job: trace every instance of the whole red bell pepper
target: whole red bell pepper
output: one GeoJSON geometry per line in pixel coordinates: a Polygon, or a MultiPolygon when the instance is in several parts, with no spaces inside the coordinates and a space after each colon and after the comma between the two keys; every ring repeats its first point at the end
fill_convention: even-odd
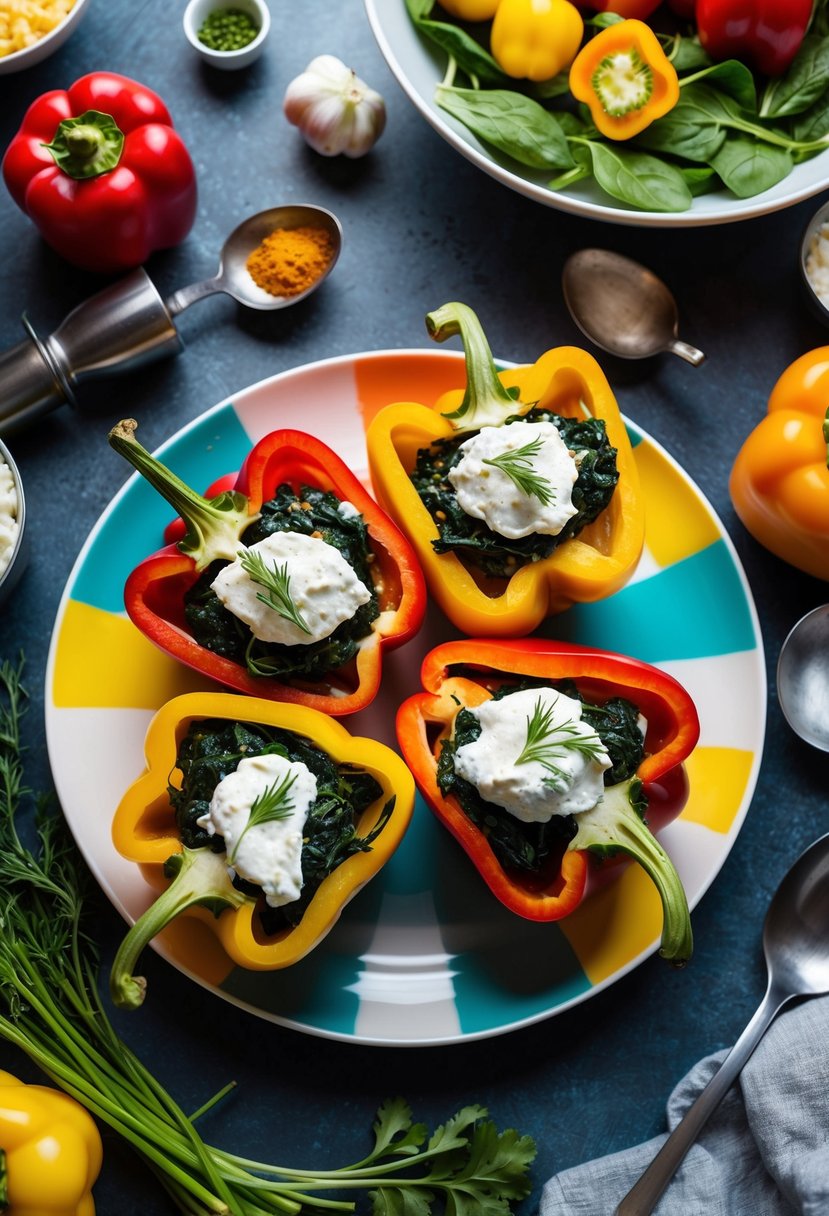
{"type": "Polygon", "coordinates": [[[425,656],[420,674],[424,690],[402,703],[397,716],[397,740],[419,788],[436,815],[462,846],[495,896],[513,913],[534,921],[557,921],[573,912],[591,891],[613,874],[605,859],[623,853],[639,862],[657,886],[663,907],[662,955],[680,966],[691,956],[692,936],[687,901],[678,873],[637,809],[642,792],[647,801],[649,823],[657,830],[679,814],[687,800],[688,788],[682,761],[692,752],[699,735],[699,720],[691,697],[675,679],[649,664],[617,654],[544,639],[498,640],[472,639],[441,644],[425,656]],[[437,775],[444,741],[451,741],[460,709],[478,707],[503,685],[522,685],[526,682],[553,684],[571,681],[589,704],[602,707],[617,696],[631,702],[645,720],[644,756],[633,777],[605,787],[604,794],[594,809],[575,815],[576,834],[560,843],[540,869],[503,864],[490,843],[491,828],[474,823],[453,791],[444,793],[437,775]]]}
{"type": "Polygon", "coordinates": [[[153,251],[179,244],[190,231],[196,214],[197,192],[194,166],[161,98],[139,83],[114,73],[94,72],[79,79],[69,89],[48,91],[31,104],[2,161],[3,178],[15,202],[34,222],[46,242],[68,261],[86,270],[108,273],[134,268],[146,260],[153,251]]]}
{"type": "Polygon", "coordinates": [[[383,651],[400,646],[416,633],[422,622],[426,603],[425,582],[411,546],[340,458],[320,440],[296,430],[271,431],[252,448],[236,477],[223,477],[203,497],[186,485],[139,444],[134,435],[135,421],[124,420],[109,434],[110,445],[128,460],[179,513],[181,518],[164,535],[171,543],[143,560],[130,574],[125,585],[125,607],[132,622],[161,650],[218,683],[254,696],[305,705],[338,717],[366,708],[380,687],[383,651]],[[296,491],[303,485],[329,492],[356,508],[365,523],[372,557],[371,574],[380,612],[351,660],[318,679],[253,675],[245,664],[208,649],[193,637],[185,615],[185,596],[205,568],[218,559],[233,561],[244,543],[241,539],[247,528],[259,518],[260,508],[286,483],[296,491]]]}
{"type": "Polygon", "coordinates": [[[779,76],[788,68],[798,51],[809,26],[813,8],[813,0],[696,0],[696,19],[700,41],[707,52],[716,60],[737,58],[766,76],[779,76]]]}

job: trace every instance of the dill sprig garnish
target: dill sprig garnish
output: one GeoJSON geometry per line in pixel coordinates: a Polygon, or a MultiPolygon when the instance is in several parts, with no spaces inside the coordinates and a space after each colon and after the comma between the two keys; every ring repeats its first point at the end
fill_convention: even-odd
{"type": "Polygon", "coordinates": [[[289,793],[297,778],[296,770],[285,774],[281,780],[275,781],[254,798],[248,820],[228,857],[229,864],[233,865],[242,841],[249,830],[254,827],[289,818],[294,810],[294,803],[289,797],[289,793]]]}
{"type": "Polygon", "coordinates": [[[600,738],[594,731],[588,734],[580,732],[574,719],[558,724],[554,722],[554,705],[544,706],[540,697],[536,701],[532,715],[527,717],[526,741],[514,764],[519,765],[537,762],[551,774],[545,781],[557,792],[563,792],[569,785],[567,773],[558,763],[569,750],[575,752],[589,762],[599,759],[606,750],[600,738]]]}
{"type": "Polygon", "coordinates": [[[539,500],[543,506],[547,506],[555,500],[556,495],[555,490],[550,480],[539,473],[532,463],[532,457],[539,453],[543,442],[541,436],[537,436],[519,448],[506,451],[495,457],[483,459],[482,463],[497,468],[507,475],[522,492],[539,500]]]}
{"type": "Polygon", "coordinates": [[[289,621],[306,634],[310,634],[311,631],[298,609],[290,591],[290,578],[287,561],[280,566],[275,562],[269,567],[259,553],[248,549],[240,554],[240,564],[251,580],[265,589],[266,594],[257,593],[257,599],[273,609],[281,617],[289,621]]]}

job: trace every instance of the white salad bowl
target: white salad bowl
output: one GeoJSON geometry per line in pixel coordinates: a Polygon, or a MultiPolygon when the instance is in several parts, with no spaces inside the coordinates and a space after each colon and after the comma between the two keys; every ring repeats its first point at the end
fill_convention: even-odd
{"type": "Polygon", "coordinates": [[[75,0],[73,7],[59,24],[52,30],[27,47],[4,56],[0,56],[0,75],[18,72],[41,62],[53,54],[73,33],[89,9],[90,0],[75,0]]]}
{"type": "Polygon", "coordinates": [[[557,210],[599,220],[640,227],[684,228],[735,222],[789,207],[829,187],[829,149],[798,165],[779,184],[751,198],[741,199],[723,190],[694,197],[690,209],[680,212],[641,211],[616,204],[591,181],[582,181],[563,191],[552,191],[547,185],[552,171],[530,169],[478,141],[468,129],[439,107],[434,100],[435,88],[446,72],[446,55],[420,37],[408,15],[405,0],[364,0],[369,22],[384,58],[399,84],[419,112],[450,145],[480,169],[517,192],[557,210]]]}

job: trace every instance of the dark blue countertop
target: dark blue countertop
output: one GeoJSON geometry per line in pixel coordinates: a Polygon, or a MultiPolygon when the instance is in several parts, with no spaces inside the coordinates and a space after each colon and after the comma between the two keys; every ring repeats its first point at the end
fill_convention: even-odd
{"type": "MultiPolygon", "coordinates": [[[[214,272],[223,239],[246,214],[283,202],[312,201],[331,208],[342,220],[346,242],[336,271],[314,299],[285,312],[253,314],[218,296],[181,317],[185,354],[125,381],[109,381],[8,441],[24,475],[32,559],[17,593],[0,615],[0,655],[26,652],[33,705],[27,721],[30,784],[47,789],[50,779],[42,725],[43,683],[49,638],[62,589],[88,532],[125,477],[124,464],[106,447],[106,432],[121,416],[137,416],[150,449],[234,390],[310,360],[365,350],[427,346],[423,314],[450,299],[464,300],[480,312],[497,355],[526,363],[552,345],[583,342],[563,304],[559,278],[567,254],[590,244],[621,251],[647,264],[671,286],[679,302],[682,337],[706,351],[708,361],[697,370],[668,355],[637,365],[600,359],[625,413],[668,449],[707,495],[734,540],[756,600],[767,653],[769,706],[766,746],[756,794],[732,853],[693,915],[697,951],[690,967],[678,974],[654,958],[572,1011],[508,1035],[457,1045],[416,1049],[366,1047],[309,1036],[253,1017],[196,986],[150,951],[145,963],[154,998],[136,1015],[114,1015],[117,1028],[187,1109],[197,1107],[231,1077],[239,1083],[235,1094],[204,1120],[207,1139],[288,1164],[334,1165],[363,1155],[374,1111],[387,1094],[402,1093],[426,1121],[439,1122],[469,1101],[486,1103],[499,1126],[515,1126],[538,1140],[534,1193],[521,1212],[534,1212],[542,1182],[551,1172],[659,1133],[667,1093],[694,1060],[733,1041],[760,1000],[764,984],[759,932],[768,898],[796,854],[827,829],[827,760],[794,738],[775,704],[774,671],[780,643],[795,619],[827,598],[826,588],[764,552],[739,524],[728,497],[728,476],[735,453],[763,412],[773,382],[792,359],[827,340],[802,301],[795,268],[801,231],[819,200],[733,226],[653,230],[600,224],[556,212],[509,191],[454,153],[418,115],[385,68],[359,0],[274,7],[272,36],[264,58],[247,72],[220,75],[201,66],[182,37],[179,6],[159,0],[92,0],[90,15],[58,54],[22,74],[0,77],[0,143],[5,147],[31,99],[99,67],[131,75],[162,94],[194,158],[201,192],[193,233],[179,248],[153,256],[147,268],[163,294],[214,272]],[[387,97],[388,129],[371,155],[359,161],[326,160],[311,152],[281,114],[283,89],[314,55],[335,53],[387,97]]],[[[65,267],[3,192],[0,202],[0,344],[20,342],[22,310],[45,333],[103,281],[65,267]]],[[[96,1192],[100,1213],[163,1215],[171,1210],[165,1196],[129,1150],[105,1130],[105,1164],[96,1192]]],[[[101,897],[98,925],[106,959],[124,928],[121,919],[101,897]]],[[[0,1065],[34,1080],[33,1066],[0,1043],[0,1065]]]]}

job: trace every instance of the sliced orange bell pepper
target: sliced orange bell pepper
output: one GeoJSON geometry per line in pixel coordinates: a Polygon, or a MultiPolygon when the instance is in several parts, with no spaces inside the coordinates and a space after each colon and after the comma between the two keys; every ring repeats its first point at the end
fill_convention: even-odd
{"type": "Polygon", "coordinates": [[[679,99],[680,91],[677,73],[665,54],[656,35],[644,21],[630,18],[607,27],[589,40],[577,55],[570,68],[569,82],[572,95],[589,106],[592,120],[599,132],[613,140],[628,140],[671,110],[679,99]]]}
{"type": "Polygon", "coordinates": [[[741,521],[759,543],[792,566],[829,582],[829,469],[827,465],[827,443],[829,439],[829,346],[814,349],[794,361],[782,374],[770,393],[767,413],[741,447],[733,466],[729,485],[732,502],[741,521]]]}
{"type": "MultiPolygon", "coordinates": [[[[240,966],[253,970],[275,970],[290,966],[311,951],[335,924],[345,906],[394,853],[407,828],[414,805],[414,780],[397,753],[374,740],[352,736],[338,721],[314,709],[226,693],[191,693],[170,700],[156,713],[149,726],[145,746],[147,769],[127,790],[116,811],[112,828],[113,843],[121,855],[140,864],[148,879],[162,893],[133,926],[119,948],[111,970],[110,987],[115,1004],[135,1009],[144,998],[145,982],[132,971],[143,948],[173,918],[183,912],[202,918],[215,932],[228,955],[240,966]],[[370,839],[370,846],[347,856],[321,881],[297,924],[268,935],[261,926],[256,896],[232,884],[227,855],[207,847],[183,848],[169,792],[180,787],[179,749],[192,724],[206,721],[278,728],[313,745],[337,763],[366,773],[376,780],[380,793],[361,815],[355,827],[356,836],[370,839]]],[[[221,764],[230,772],[236,767],[224,757],[221,764]]]]}
{"type": "Polygon", "coordinates": [[[612,391],[597,362],[587,352],[571,346],[548,350],[536,363],[497,374],[488,345],[474,313],[463,304],[449,304],[426,317],[432,336],[439,341],[459,332],[465,345],[467,390],[447,393],[432,408],[413,402],[399,402],[383,408],[373,419],[366,437],[372,483],[378,500],[413,544],[432,596],[451,622],[464,633],[492,636],[521,636],[534,630],[545,618],[576,603],[603,599],[621,588],[634,571],[643,548],[644,514],[638,474],[628,434],[612,391]],[[576,535],[563,541],[549,556],[521,565],[509,579],[488,578],[470,562],[453,552],[437,553],[432,542],[439,541],[439,529],[411,481],[418,451],[459,433],[503,423],[506,417],[522,414],[536,406],[570,418],[602,420],[615,454],[619,477],[608,506],[576,535]]]}

